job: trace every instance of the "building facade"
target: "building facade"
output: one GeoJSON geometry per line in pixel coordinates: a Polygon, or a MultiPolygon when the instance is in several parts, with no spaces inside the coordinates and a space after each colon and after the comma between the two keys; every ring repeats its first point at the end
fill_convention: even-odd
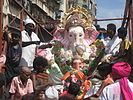
{"type": "MultiPolygon", "coordinates": [[[[44,23],[48,21],[60,20],[63,15],[67,10],[68,9],[74,6],[74,5],[78,5],[87,9],[94,19],[96,15],[96,1],[94,0],[3,0],[3,24],[4,22],[3,26],[4,26],[10,23],[10,21],[14,18],[12,17],[17,17],[16,22],[17,23],[19,24],[19,22],[18,22],[20,18],[20,13],[22,9],[15,1],[16,1],[26,9],[32,17],[36,19],[40,24],[44,23]]],[[[24,20],[28,17],[27,14],[23,13],[23,20],[24,20]]]]}
{"type": "Polygon", "coordinates": [[[46,30],[44,24],[45,26],[45,22],[50,21],[54,21],[60,18],[59,12],[58,14],[60,8],[61,0],[3,0],[3,6],[2,4],[3,12],[3,29],[6,25],[7,26],[16,30],[16,29],[21,31],[22,30],[24,29],[24,22],[26,18],[30,18],[34,20],[38,26],[37,25],[36,32],[40,37],[42,39],[44,39],[41,41],[48,41],[53,38],[52,37],[49,31],[46,30]]]}
{"type": "MultiPolygon", "coordinates": [[[[61,17],[58,14],[60,8],[61,0],[3,0],[3,21],[4,25],[2,26],[4,26],[10,23],[10,21],[9,23],[10,17],[18,17],[16,18],[20,19],[19,16],[20,18],[20,13],[22,9],[16,2],[17,2],[25,8],[29,13],[33,17],[39,22],[42,22],[55,20],[59,17],[61,17]]],[[[28,15],[24,13],[23,16],[23,20],[25,20],[28,16],[28,15]]]]}

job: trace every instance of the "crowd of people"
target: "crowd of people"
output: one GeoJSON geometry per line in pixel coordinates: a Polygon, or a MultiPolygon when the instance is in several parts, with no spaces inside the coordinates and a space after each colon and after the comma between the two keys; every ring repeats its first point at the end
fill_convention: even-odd
{"type": "Polygon", "coordinates": [[[97,66],[96,73],[90,76],[85,76],[83,72],[80,69],[84,67],[84,60],[78,56],[74,56],[72,60],[72,65],[73,69],[64,75],[63,74],[57,64],[51,61],[44,57],[36,55],[36,48],[43,44],[45,48],[51,48],[53,43],[42,43],[34,31],[35,25],[34,21],[30,19],[26,19],[25,24],[25,29],[20,33],[19,31],[13,32],[12,31],[8,32],[6,31],[3,36],[3,40],[7,44],[5,52],[1,54],[0,59],[0,100],[95,100],[93,99],[102,100],[133,100],[133,86],[132,79],[130,75],[132,68],[130,65],[130,61],[131,43],[127,38],[127,29],[122,27],[118,29],[118,32],[116,32],[116,26],[112,23],[107,25],[107,33],[105,33],[101,39],[105,46],[105,54],[101,61],[97,66]],[[11,37],[9,40],[9,33],[11,33],[11,37]]]}

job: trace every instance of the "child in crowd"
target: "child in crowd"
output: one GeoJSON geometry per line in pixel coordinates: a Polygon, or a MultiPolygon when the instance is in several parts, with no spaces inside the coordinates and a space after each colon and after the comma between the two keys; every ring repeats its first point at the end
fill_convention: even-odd
{"type": "Polygon", "coordinates": [[[49,99],[58,99],[58,95],[57,98],[55,98],[54,96],[50,96],[52,95],[58,94],[58,91],[63,88],[63,87],[62,83],[61,78],[63,75],[58,66],[54,61],[50,61],[45,58],[41,56],[39,56],[35,58],[33,63],[34,71],[35,71],[35,75],[33,75],[34,84],[35,90],[37,90],[43,88],[44,88],[44,90],[47,98],[49,99]],[[46,87],[49,86],[51,86],[47,88],[47,90],[46,87]],[[46,91],[45,90],[46,89],[46,91]]]}
{"type": "Polygon", "coordinates": [[[68,93],[72,95],[76,98],[76,97],[80,91],[80,87],[81,87],[79,84],[75,83],[70,83],[68,90],[68,93]]]}
{"type": "Polygon", "coordinates": [[[22,53],[22,49],[20,43],[21,35],[20,31],[15,31],[11,30],[10,33],[11,31],[11,39],[10,43],[8,43],[7,51],[6,55],[7,59],[5,65],[6,70],[5,75],[6,73],[6,78],[7,84],[11,82],[12,78],[19,75],[20,73],[20,69],[19,65],[22,53]]]}
{"type": "Polygon", "coordinates": [[[32,74],[33,82],[34,87],[35,91],[34,93],[28,94],[22,97],[24,98],[21,100],[46,100],[45,93],[46,88],[50,85],[53,85],[52,84],[52,83],[50,84],[48,81],[48,74],[46,72],[46,68],[47,70],[48,63],[47,59],[44,58],[40,56],[39,56],[35,58],[33,62],[34,73],[32,74]]]}
{"type": "Polygon", "coordinates": [[[62,96],[67,95],[71,95],[76,99],[74,100],[79,100],[77,98],[79,93],[80,94],[81,89],[80,91],[80,89],[81,87],[82,86],[77,83],[75,83],[71,82],[68,87],[67,91],[64,92],[59,96],[63,98],[62,96]]]}
{"type": "Polygon", "coordinates": [[[35,93],[38,98],[40,98],[41,94],[42,96],[44,92],[46,94],[42,97],[45,98],[45,97],[49,100],[57,100],[58,98],[58,92],[53,85],[54,85],[54,82],[48,80],[49,76],[50,75],[46,73],[46,69],[47,69],[49,64],[47,59],[43,57],[39,56],[35,58],[33,62],[33,66],[35,73],[33,76],[34,86],[35,90],[38,91],[40,90],[41,91],[36,94],[37,93],[35,93]]]}
{"type": "Polygon", "coordinates": [[[49,85],[51,84],[49,83],[48,82],[48,74],[46,72],[47,66],[48,68],[48,63],[47,59],[44,58],[40,56],[39,56],[35,58],[33,62],[33,64],[34,72],[35,72],[33,76],[34,89],[36,90],[40,90],[40,89],[44,88],[45,91],[45,88],[49,85]]]}

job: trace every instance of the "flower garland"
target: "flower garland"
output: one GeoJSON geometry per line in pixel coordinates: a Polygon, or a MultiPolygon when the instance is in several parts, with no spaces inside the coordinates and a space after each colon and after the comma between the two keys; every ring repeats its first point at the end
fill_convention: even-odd
{"type": "MultiPolygon", "coordinates": [[[[98,48],[95,50],[97,51],[90,55],[92,56],[90,57],[89,58],[85,60],[85,65],[86,67],[81,71],[86,75],[88,76],[93,73],[91,72],[94,71],[100,61],[104,54],[104,48],[105,48],[103,43],[102,41],[97,39],[94,43],[90,45],[92,48],[94,47],[98,48]]],[[[63,74],[65,74],[69,71],[73,69],[71,66],[72,62],[71,59],[66,58],[65,55],[64,56],[61,52],[61,49],[65,48],[64,47],[64,45],[59,41],[55,41],[54,47],[52,49],[52,53],[53,53],[55,58],[55,62],[57,63],[61,70],[63,74]]]]}
{"type": "Polygon", "coordinates": [[[55,41],[54,47],[52,49],[52,54],[53,52],[55,59],[56,64],[57,63],[61,70],[63,74],[65,74],[69,71],[72,70],[71,63],[71,61],[66,58],[65,57],[65,56],[61,54],[61,49],[65,47],[64,46],[60,41],[55,41]]]}

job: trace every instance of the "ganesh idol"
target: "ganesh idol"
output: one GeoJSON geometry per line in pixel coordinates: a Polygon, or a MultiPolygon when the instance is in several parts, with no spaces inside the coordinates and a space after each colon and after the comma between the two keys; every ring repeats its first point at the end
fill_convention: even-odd
{"type": "MultiPolygon", "coordinates": [[[[68,12],[64,14],[62,25],[61,27],[57,27],[56,30],[53,35],[55,41],[54,41],[52,49],[51,47],[49,53],[46,49],[45,56],[50,60],[48,61],[52,62],[51,66],[54,65],[58,65],[55,67],[55,66],[53,68],[55,75],[53,75],[53,79],[54,77],[57,81],[57,76],[62,82],[64,84],[62,85],[67,87],[68,83],[72,83],[71,82],[80,84],[82,88],[80,92],[82,92],[82,95],[78,95],[78,98],[82,98],[85,96],[86,92],[91,86],[91,82],[85,79],[86,76],[82,71],[82,69],[86,68],[84,66],[84,62],[78,59],[74,60],[75,62],[74,61],[73,63],[73,58],[77,57],[83,59],[83,61],[87,59],[95,59],[95,57],[97,49],[95,45],[93,44],[96,39],[97,35],[99,34],[93,26],[93,23],[92,18],[86,9],[78,6],[76,6],[68,10],[68,12]],[[66,61],[70,61],[71,62],[70,64],[66,61]],[[60,76],[63,76],[61,79],[60,76]],[[74,63],[75,63],[75,67],[74,64],[74,63]],[[51,52],[51,56],[50,54],[51,52]]],[[[64,92],[63,90],[66,88],[61,89],[61,90],[63,94],[64,92]]],[[[53,72],[50,73],[53,74],[53,72]]]]}

